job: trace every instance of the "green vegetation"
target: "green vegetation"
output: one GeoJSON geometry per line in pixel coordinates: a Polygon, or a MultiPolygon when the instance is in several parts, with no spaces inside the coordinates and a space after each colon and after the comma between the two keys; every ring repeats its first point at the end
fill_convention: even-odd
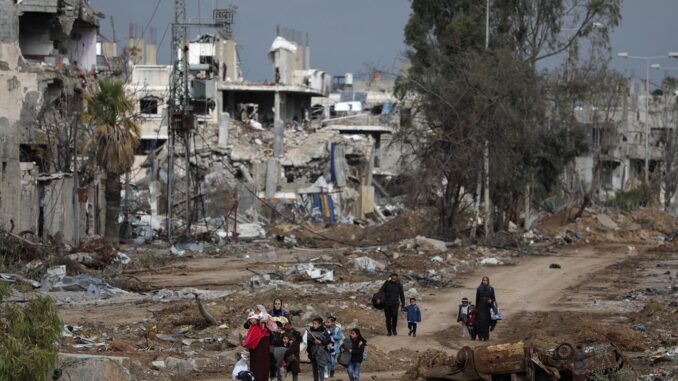
{"type": "Polygon", "coordinates": [[[50,297],[37,297],[32,299],[24,305],[8,302],[7,298],[10,294],[11,290],[7,284],[0,282],[0,380],[8,381],[47,380],[57,361],[58,349],[58,344],[63,326],[55,304],[50,297]]]}
{"type": "Polygon", "coordinates": [[[618,192],[613,199],[611,199],[605,202],[605,206],[620,209],[629,212],[648,205],[651,197],[651,191],[650,186],[644,185],[634,189],[624,192],[618,192]]]}

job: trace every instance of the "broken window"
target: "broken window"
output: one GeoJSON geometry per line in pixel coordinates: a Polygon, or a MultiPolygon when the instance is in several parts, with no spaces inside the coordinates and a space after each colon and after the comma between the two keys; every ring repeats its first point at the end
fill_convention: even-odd
{"type": "Polygon", "coordinates": [[[199,63],[202,64],[207,64],[212,65],[213,63],[214,57],[212,56],[205,56],[201,55],[199,58],[199,63]]]}
{"type": "Polygon", "coordinates": [[[24,58],[33,60],[42,61],[54,51],[54,42],[50,34],[50,30],[47,26],[51,19],[51,15],[44,13],[38,13],[33,12],[26,13],[19,18],[19,42],[22,54],[24,58]]]}
{"type": "Polygon", "coordinates": [[[154,97],[145,97],[140,99],[140,110],[142,114],[157,115],[158,113],[158,98],[154,97]]]}
{"type": "Polygon", "coordinates": [[[35,163],[41,172],[48,172],[49,168],[47,164],[48,164],[48,160],[46,159],[46,155],[48,151],[47,146],[43,145],[33,144],[20,144],[20,162],[25,163],[35,163]]]}
{"type": "Polygon", "coordinates": [[[135,149],[135,155],[146,155],[150,154],[150,152],[155,150],[163,145],[166,141],[166,139],[141,139],[138,146],[135,149]]]}

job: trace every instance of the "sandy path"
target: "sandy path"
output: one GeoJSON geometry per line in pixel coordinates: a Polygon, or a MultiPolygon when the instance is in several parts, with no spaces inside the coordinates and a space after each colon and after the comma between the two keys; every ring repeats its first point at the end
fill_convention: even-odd
{"type": "Polygon", "coordinates": [[[557,255],[521,258],[514,266],[484,267],[463,281],[463,288],[447,289],[433,295],[420,295],[418,304],[422,310],[422,322],[419,326],[416,338],[408,337],[404,312],[399,317],[399,335],[395,337],[378,336],[370,338],[370,344],[386,352],[404,348],[421,351],[428,349],[438,349],[453,353],[458,348],[475,343],[467,339],[462,339],[458,333],[460,329],[456,322],[457,307],[462,297],[467,297],[471,300],[475,300],[475,290],[483,275],[489,276],[496,293],[499,306],[506,320],[500,323],[491,338],[496,340],[501,338],[502,324],[510,324],[511,315],[521,311],[539,311],[559,309],[558,301],[568,287],[575,286],[600,269],[620,261],[637,252],[630,253],[625,246],[590,247],[565,250],[557,255]],[[438,341],[441,331],[452,330],[458,339],[443,346],[438,341]],[[563,269],[549,269],[550,263],[559,263],[563,269]]]}

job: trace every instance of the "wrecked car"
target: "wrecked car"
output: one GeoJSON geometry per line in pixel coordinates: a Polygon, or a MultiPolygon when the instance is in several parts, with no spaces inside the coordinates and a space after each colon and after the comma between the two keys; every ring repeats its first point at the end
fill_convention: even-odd
{"type": "Polygon", "coordinates": [[[564,343],[551,350],[543,350],[526,345],[522,342],[479,346],[474,349],[467,347],[460,349],[451,365],[446,365],[431,369],[426,375],[427,380],[444,380],[467,381],[483,380],[487,381],[506,380],[544,381],[553,380],[584,381],[596,374],[610,374],[624,370],[632,373],[631,366],[621,352],[613,345],[609,343],[580,343],[574,344],[564,343]]]}

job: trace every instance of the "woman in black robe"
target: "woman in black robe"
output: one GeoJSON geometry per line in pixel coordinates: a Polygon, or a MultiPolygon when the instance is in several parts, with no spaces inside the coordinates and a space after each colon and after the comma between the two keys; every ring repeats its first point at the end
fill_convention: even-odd
{"type": "Polygon", "coordinates": [[[476,329],[479,340],[484,341],[489,340],[490,332],[490,326],[492,325],[491,314],[491,310],[496,304],[495,292],[492,286],[490,286],[490,282],[488,276],[483,276],[481,283],[477,289],[476,296],[477,317],[476,324],[476,329]]]}

